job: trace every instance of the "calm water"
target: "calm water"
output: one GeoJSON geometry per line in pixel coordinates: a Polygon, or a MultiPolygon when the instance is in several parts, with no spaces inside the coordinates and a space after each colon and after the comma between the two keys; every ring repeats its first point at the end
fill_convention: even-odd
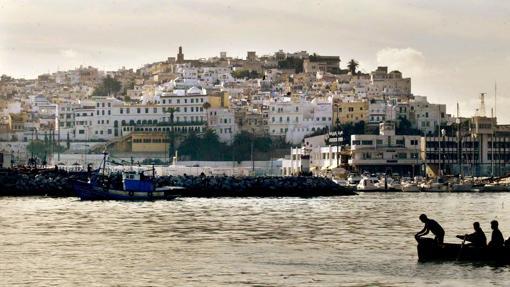
{"type": "Polygon", "coordinates": [[[508,286],[510,282],[510,268],[456,263],[417,263],[416,247],[413,235],[423,227],[417,217],[423,211],[446,227],[446,241],[457,241],[454,236],[470,230],[472,221],[479,220],[486,233],[490,232],[489,221],[495,218],[499,220],[505,238],[510,235],[510,194],[393,194],[363,194],[356,197],[300,199],[186,199],[170,202],[135,203],[121,202],[81,202],[75,199],[30,198],[0,198],[0,286],[218,286],[223,285],[248,286],[508,286]]]}

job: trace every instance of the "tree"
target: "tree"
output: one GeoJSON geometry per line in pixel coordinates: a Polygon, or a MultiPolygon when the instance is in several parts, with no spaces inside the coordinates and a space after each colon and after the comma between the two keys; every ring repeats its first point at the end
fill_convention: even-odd
{"type": "Polygon", "coordinates": [[[240,70],[236,70],[232,72],[232,76],[237,79],[258,79],[263,77],[263,75],[254,70],[251,70],[244,69],[240,70]]]}
{"type": "Polygon", "coordinates": [[[350,71],[351,75],[355,75],[356,74],[356,70],[359,65],[359,63],[353,59],[351,59],[348,63],[348,70],[350,71]]]}
{"type": "Polygon", "coordinates": [[[121,89],[121,83],[117,80],[108,75],[108,76],[104,78],[101,84],[97,87],[95,89],[93,93],[93,96],[98,97],[115,96],[121,89]]]}
{"type": "Polygon", "coordinates": [[[299,73],[303,72],[303,59],[302,59],[295,57],[289,57],[284,60],[278,62],[278,68],[281,69],[294,69],[295,73],[299,73]]]}
{"type": "Polygon", "coordinates": [[[396,133],[400,135],[420,135],[423,133],[419,129],[413,128],[411,122],[407,119],[403,117],[400,116],[398,119],[398,123],[396,129],[396,133]]]}
{"type": "Polygon", "coordinates": [[[209,124],[209,115],[208,110],[211,106],[212,105],[208,102],[206,102],[202,105],[206,112],[206,120],[207,118],[206,126],[210,125],[209,124]]]}
{"type": "Polygon", "coordinates": [[[68,131],[66,140],[66,144],[68,151],[70,148],[70,135],[68,131]]]}

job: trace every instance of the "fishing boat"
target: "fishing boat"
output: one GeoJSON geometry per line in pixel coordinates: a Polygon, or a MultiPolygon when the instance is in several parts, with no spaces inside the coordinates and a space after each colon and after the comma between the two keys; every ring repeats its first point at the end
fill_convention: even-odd
{"type": "Polygon", "coordinates": [[[166,187],[157,187],[154,168],[152,168],[152,176],[148,176],[142,171],[122,171],[121,178],[109,175],[105,173],[107,156],[105,153],[101,169],[94,171],[89,181],[87,182],[77,180],[73,182],[73,187],[78,197],[82,200],[122,200],[135,201],[172,200],[178,197],[177,193],[183,189],[182,187],[164,186],[166,187]]]}
{"type": "Polygon", "coordinates": [[[507,246],[498,248],[480,247],[476,247],[462,243],[462,244],[447,243],[441,244],[437,244],[435,240],[431,238],[415,238],[418,242],[417,250],[418,254],[418,259],[420,262],[441,261],[459,261],[480,262],[484,262],[500,264],[510,264],[510,247],[507,246]]]}

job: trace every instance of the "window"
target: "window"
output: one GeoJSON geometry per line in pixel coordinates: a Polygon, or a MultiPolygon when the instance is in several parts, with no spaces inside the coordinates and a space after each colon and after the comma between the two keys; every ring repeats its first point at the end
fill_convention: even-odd
{"type": "Polygon", "coordinates": [[[141,108],[137,108],[137,113],[140,114],[141,112],[141,108]]]}
{"type": "Polygon", "coordinates": [[[145,112],[146,114],[149,113],[149,108],[145,108],[145,112]]]}
{"type": "Polygon", "coordinates": [[[123,110],[124,109],[120,108],[120,114],[123,114],[123,110]]]}

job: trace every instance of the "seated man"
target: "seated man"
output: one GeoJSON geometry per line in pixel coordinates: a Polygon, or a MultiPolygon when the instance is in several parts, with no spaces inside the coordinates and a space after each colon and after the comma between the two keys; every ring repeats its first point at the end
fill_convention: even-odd
{"type": "Polygon", "coordinates": [[[492,221],[491,222],[491,229],[493,230],[491,238],[491,240],[488,245],[488,246],[492,248],[497,247],[502,247],[504,243],[504,239],[502,234],[498,227],[498,221],[494,220],[492,221]]]}
{"type": "Polygon", "coordinates": [[[430,232],[435,235],[435,239],[438,244],[442,244],[444,240],[444,237],[445,233],[443,229],[435,220],[431,219],[428,218],[425,214],[421,214],[419,218],[425,225],[423,229],[415,235],[415,238],[418,239],[422,236],[426,235],[430,232]]]}
{"type": "Polygon", "coordinates": [[[486,237],[478,222],[474,222],[473,225],[475,232],[470,234],[462,235],[457,235],[456,237],[460,239],[462,239],[466,241],[471,242],[470,245],[478,247],[485,247],[487,243],[486,242],[486,237]]]}

